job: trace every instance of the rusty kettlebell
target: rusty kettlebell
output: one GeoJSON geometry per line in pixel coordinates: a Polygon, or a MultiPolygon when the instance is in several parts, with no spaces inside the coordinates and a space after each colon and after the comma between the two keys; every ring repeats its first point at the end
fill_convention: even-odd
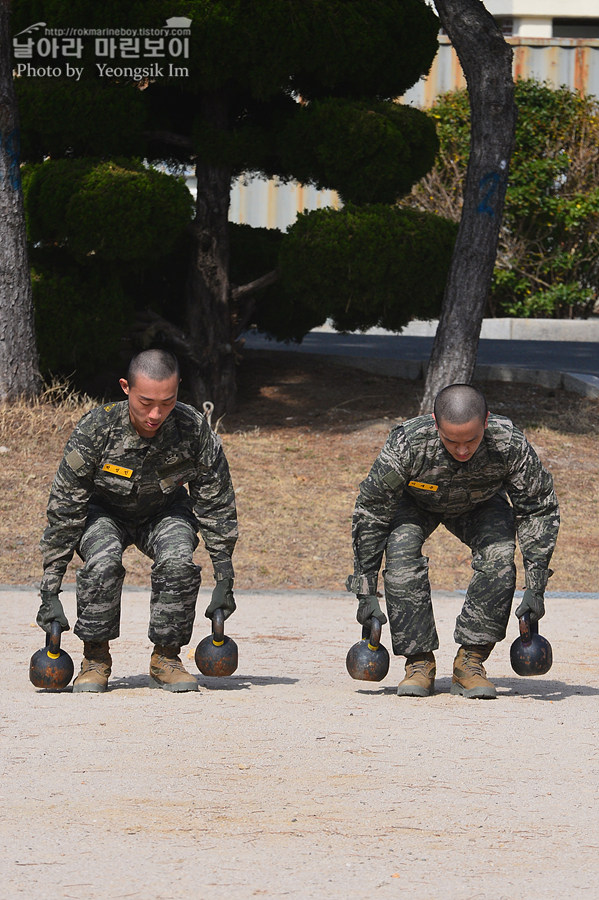
{"type": "Polygon", "coordinates": [[[222,609],[217,609],[212,619],[212,634],[203,639],[198,645],[195,652],[195,662],[200,672],[207,676],[219,677],[230,676],[238,667],[238,647],[234,640],[224,634],[224,615],[222,609]]]}
{"type": "Polygon", "coordinates": [[[382,624],[376,617],[372,617],[363,625],[362,634],[362,639],[351,647],[347,654],[346,661],[346,668],[353,679],[379,682],[388,674],[390,660],[388,651],[380,642],[382,624]]]}
{"type": "Polygon", "coordinates": [[[530,613],[526,612],[519,620],[520,635],[512,644],[510,650],[510,659],[513,670],[520,676],[532,676],[546,674],[551,668],[553,659],[551,646],[548,640],[538,634],[538,622],[530,622],[530,613]]]}
{"type": "Polygon", "coordinates": [[[46,645],[34,653],[31,658],[29,670],[29,679],[36,688],[60,690],[64,688],[70,683],[74,670],[74,665],[72,659],[68,653],[60,648],[61,632],[61,625],[54,620],[51,624],[51,632],[46,634],[46,645]]]}

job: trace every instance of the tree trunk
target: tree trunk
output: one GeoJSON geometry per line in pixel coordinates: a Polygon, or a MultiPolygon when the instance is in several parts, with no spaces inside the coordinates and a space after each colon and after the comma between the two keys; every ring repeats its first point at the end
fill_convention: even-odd
{"type": "Polygon", "coordinates": [[[494,268],[508,176],[508,166],[513,147],[516,118],[511,64],[512,52],[492,17],[479,0],[434,0],[440,20],[456,51],[467,81],[471,114],[470,154],[464,191],[464,204],[444,297],[439,324],[433,345],[420,412],[430,412],[436,395],[441,388],[450,383],[470,383],[474,371],[481,325],[494,268]]]}
{"type": "MultiPolygon", "coordinates": [[[[187,385],[194,404],[200,408],[206,400],[214,403],[216,416],[234,410],[236,397],[236,379],[230,304],[228,215],[230,198],[231,174],[228,168],[200,161],[196,163],[197,192],[196,213],[193,225],[194,249],[187,286],[186,309],[186,323],[189,341],[199,362],[186,361],[187,385]]],[[[224,129],[227,125],[227,101],[216,94],[205,100],[204,116],[215,126],[224,129]]]]}
{"type": "Polygon", "coordinates": [[[33,303],[27,253],[25,220],[19,168],[19,129],[16,98],[12,76],[12,48],[10,32],[10,0],[0,0],[0,401],[12,401],[21,396],[34,396],[39,392],[40,382],[33,318],[33,303]]]}

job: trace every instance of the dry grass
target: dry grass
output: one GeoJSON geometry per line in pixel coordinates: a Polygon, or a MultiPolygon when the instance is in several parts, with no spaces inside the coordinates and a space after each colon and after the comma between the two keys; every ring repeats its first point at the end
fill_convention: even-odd
{"type": "MultiPolygon", "coordinates": [[[[239,372],[239,412],[224,419],[221,429],[237,492],[241,534],[235,557],[238,588],[309,588],[343,591],[343,582],[352,565],[350,534],[351,514],[358,487],[394,423],[416,414],[423,384],[382,377],[328,364],[324,359],[277,352],[248,354],[239,372]]],[[[491,383],[483,385],[492,410],[510,416],[526,433],[553,474],[562,509],[562,527],[553,564],[555,574],[550,583],[551,590],[578,591],[597,590],[599,563],[599,455],[597,450],[599,404],[568,394],[527,385],[491,383]]],[[[44,526],[47,494],[67,437],[77,419],[97,401],[61,393],[56,386],[38,404],[0,407],[0,442],[2,446],[0,484],[2,495],[0,583],[35,584],[40,576],[39,538],[44,526]]],[[[441,527],[426,544],[434,589],[465,589],[470,575],[468,550],[441,527]]],[[[132,548],[125,555],[129,584],[148,585],[149,562],[132,548]]],[[[210,570],[207,554],[201,549],[198,560],[210,570]]],[[[75,560],[66,577],[72,582],[78,564],[75,560]]]]}

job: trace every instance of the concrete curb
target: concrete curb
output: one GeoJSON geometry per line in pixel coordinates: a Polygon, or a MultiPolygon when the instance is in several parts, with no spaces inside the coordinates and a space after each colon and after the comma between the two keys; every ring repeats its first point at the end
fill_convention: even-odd
{"type": "MultiPolygon", "coordinates": [[[[480,339],[528,341],[563,341],[588,342],[599,341],[599,319],[557,320],[552,319],[491,318],[482,320],[480,339]]],[[[428,322],[414,320],[400,334],[416,336],[435,336],[439,321],[433,320],[428,322]]]]}
{"type": "MultiPolygon", "coordinates": [[[[599,378],[592,375],[546,370],[529,369],[504,365],[476,365],[474,377],[482,381],[498,381],[534,384],[553,389],[561,389],[591,399],[599,399],[599,378]]],[[[384,375],[412,380],[425,380],[428,362],[423,360],[399,360],[382,358],[355,357],[335,355],[323,357],[335,365],[354,367],[375,374],[384,375]]]]}
{"type": "MultiPolygon", "coordinates": [[[[554,341],[599,342],[599,316],[588,319],[530,319],[506,317],[482,319],[480,339],[536,341],[554,341]]],[[[412,320],[398,334],[403,337],[435,337],[439,320],[412,320]]],[[[314,332],[339,333],[328,319],[324,325],[313,329],[314,332]]],[[[388,335],[396,333],[380,328],[374,327],[363,333],[369,335],[388,335]]],[[[362,332],[349,332],[353,334],[362,334],[362,332]]]]}

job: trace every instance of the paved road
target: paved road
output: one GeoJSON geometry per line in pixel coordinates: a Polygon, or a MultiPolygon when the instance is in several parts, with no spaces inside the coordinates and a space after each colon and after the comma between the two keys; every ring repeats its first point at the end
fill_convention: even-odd
{"type": "MultiPolygon", "coordinates": [[[[301,345],[281,343],[269,340],[262,335],[251,332],[246,335],[246,346],[250,349],[282,350],[306,353],[355,357],[413,361],[428,361],[434,338],[396,335],[344,334],[321,332],[310,332],[304,339],[301,345]]],[[[482,339],[479,343],[478,365],[499,365],[538,370],[547,370],[591,376],[599,379],[599,345],[595,342],[555,341],[519,341],[482,339]]]]}

